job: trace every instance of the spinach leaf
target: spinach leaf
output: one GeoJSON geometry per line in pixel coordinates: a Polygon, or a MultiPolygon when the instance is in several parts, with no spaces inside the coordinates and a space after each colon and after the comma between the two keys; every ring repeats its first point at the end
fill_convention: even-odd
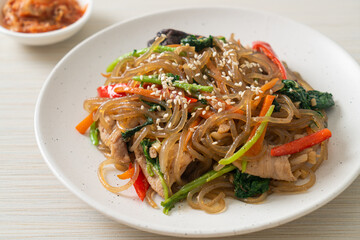
{"type": "Polygon", "coordinates": [[[125,142],[129,141],[131,136],[133,136],[136,132],[141,130],[144,127],[148,125],[154,124],[153,123],[153,122],[152,118],[148,117],[146,117],[147,119],[145,123],[141,125],[137,126],[122,133],[122,137],[125,142]]]}
{"type": "Polygon", "coordinates": [[[160,168],[159,161],[158,157],[154,158],[151,158],[149,152],[149,150],[152,145],[155,141],[151,141],[150,139],[146,138],[140,142],[140,143],[143,149],[144,154],[147,162],[149,163],[155,168],[160,171],[160,168]]]}
{"type": "Polygon", "coordinates": [[[276,92],[283,94],[287,96],[294,102],[300,102],[300,108],[305,109],[314,109],[312,110],[324,109],[328,108],[334,105],[334,102],[331,93],[316,91],[317,90],[307,91],[295,81],[291,80],[281,80],[284,85],[284,87],[276,92]],[[315,99],[315,101],[313,100],[311,99],[315,99]]]}
{"type": "Polygon", "coordinates": [[[195,47],[195,51],[198,52],[208,47],[213,47],[213,38],[211,35],[207,38],[204,37],[198,38],[192,34],[181,40],[181,44],[185,45],[188,44],[195,47]]]}
{"type": "MultiPolygon", "coordinates": [[[[143,100],[141,100],[141,101],[150,106],[149,111],[151,112],[158,111],[158,107],[159,105],[161,110],[166,110],[165,107],[162,106],[162,105],[155,103],[143,100]]],[[[164,104],[165,106],[165,101],[164,104]]]]}
{"type": "Polygon", "coordinates": [[[238,169],[236,169],[234,176],[235,196],[239,198],[244,198],[253,197],[261,194],[267,191],[268,191],[269,187],[270,179],[267,179],[247,174],[248,173],[243,173],[238,169]]]}
{"type": "Polygon", "coordinates": [[[323,109],[329,108],[335,104],[331,93],[316,91],[318,90],[312,90],[307,92],[309,96],[310,102],[310,104],[312,108],[323,109]],[[312,99],[316,99],[314,103],[316,103],[313,107],[313,104],[312,99]]]}

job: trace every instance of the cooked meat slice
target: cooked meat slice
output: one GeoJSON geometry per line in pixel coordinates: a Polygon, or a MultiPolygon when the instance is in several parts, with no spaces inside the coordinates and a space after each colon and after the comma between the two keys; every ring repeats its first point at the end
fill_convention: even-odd
{"type": "MultiPolygon", "coordinates": [[[[157,33],[157,37],[161,36],[163,34],[167,36],[167,38],[159,45],[163,45],[180,44],[181,39],[185,38],[192,34],[189,34],[185,32],[173,29],[163,29],[157,33]]],[[[155,40],[155,38],[148,41],[148,46],[151,46],[155,40]]]]}
{"type": "Polygon", "coordinates": [[[191,155],[187,151],[183,152],[183,153],[180,159],[177,162],[175,167],[175,160],[177,153],[179,145],[180,144],[175,144],[174,146],[169,153],[170,156],[174,156],[174,161],[173,159],[172,164],[170,170],[170,175],[169,177],[170,187],[176,180],[174,175],[175,169],[176,166],[179,170],[180,175],[182,175],[185,171],[188,165],[194,160],[191,155]]]}
{"type": "MultiPolygon", "coordinates": [[[[162,197],[164,197],[164,191],[160,180],[157,174],[154,174],[154,176],[150,176],[147,171],[146,168],[146,159],[144,155],[143,150],[141,146],[140,146],[134,151],[136,159],[136,160],[139,164],[142,170],[150,185],[153,189],[156,192],[162,197]]],[[[185,152],[184,152],[181,159],[178,163],[177,167],[179,167],[180,173],[181,174],[183,174],[187,167],[193,160],[193,159],[189,153],[185,152]]],[[[170,170],[170,177],[169,181],[170,183],[168,187],[171,187],[174,182],[175,182],[175,178],[173,173],[174,171],[174,161],[173,163],[170,170]]],[[[169,154],[176,156],[177,151],[178,147],[178,144],[176,144],[169,154]]]]}
{"type": "MultiPolygon", "coordinates": [[[[248,162],[245,172],[252,175],[257,176],[264,178],[271,178],[279,180],[292,181],[297,181],[296,177],[292,174],[291,167],[287,156],[273,157],[271,156],[269,150],[260,160],[256,161],[252,161],[248,162]]],[[[237,161],[232,163],[241,170],[241,161],[237,161]]]]}
{"type": "Polygon", "coordinates": [[[230,125],[227,121],[226,123],[222,123],[220,124],[217,132],[220,133],[225,133],[229,131],[230,129],[230,125]]]}
{"type": "Polygon", "coordinates": [[[110,148],[112,158],[117,161],[121,163],[129,163],[130,161],[129,153],[128,152],[126,143],[122,139],[121,135],[116,139],[115,140],[108,143],[108,141],[107,140],[110,134],[107,131],[100,123],[98,127],[100,135],[100,138],[103,143],[110,148]]]}
{"type": "Polygon", "coordinates": [[[146,159],[144,155],[143,150],[141,146],[137,147],[134,152],[135,154],[136,160],[139,164],[142,170],[142,171],[153,190],[159,194],[160,196],[164,198],[164,191],[161,182],[158,175],[156,174],[153,175],[155,176],[150,176],[146,169],[146,159]]]}

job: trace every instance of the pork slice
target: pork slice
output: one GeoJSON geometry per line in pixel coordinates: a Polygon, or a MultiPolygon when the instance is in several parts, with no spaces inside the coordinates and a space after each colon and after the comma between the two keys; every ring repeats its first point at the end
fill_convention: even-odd
{"type": "MultiPolygon", "coordinates": [[[[279,180],[290,181],[297,181],[296,177],[292,173],[291,168],[288,157],[286,156],[275,157],[271,156],[269,150],[260,160],[248,162],[245,172],[251,175],[258,176],[264,178],[270,178],[279,180]]],[[[241,161],[235,161],[233,164],[241,170],[241,161]]]]}
{"type": "Polygon", "coordinates": [[[101,141],[106,144],[106,146],[110,148],[111,153],[111,157],[116,161],[120,162],[121,163],[128,163],[130,162],[130,158],[127,147],[126,143],[122,139],[121,135],[116,139],[108,143],[108,141],[107,140],[110,134],[100,123],[98,126],[101,141]]]}
{"type": "Polygon", "coordinates": [[[147,171],[146,166],[147,164],[146,159],[144,155],[143,150],[141,146],[137,147],[134,152],[135,154],[136,160],[140,166],[142,171],[153,190],[159,194],[160,196],[164,198],[164,190],[162,186],[161,181],[158,175],[156,174],[155,174],[152,176],[151,177],[147,171]]]}
{"type": "MultiPolygon", "coordinates": [[[[176,168],[180,169],[179,170],[180,175],[182,175],[185,171],[188,165],[194,160],[191,155],[191,154],[186,151],[184,152],[183,152],[181,157],[177,162],[175,160],[175,159],[172,161],[172,165],[170,170],[169,173],[170,176],[169,177],[170,187],[176,180],[174,175],[175,169],[176,168]],[[176,162],[176,164],[175,166],[175,162],[176,162]]],[[[173,157],[176,158],[177,152],[178,152],[179,144],[175,144],[174,146],[169,153],[170,156],[175,156],[173,157]]]]}

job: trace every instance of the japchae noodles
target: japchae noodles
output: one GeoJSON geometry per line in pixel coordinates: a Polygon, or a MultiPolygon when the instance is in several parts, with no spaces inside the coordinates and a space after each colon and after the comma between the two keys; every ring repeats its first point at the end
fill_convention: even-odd
{"type": "Polygon", "coordinates": [[[264,42],[254,42],[252,47],[245,47],[231,35],[229,39],[221,37],[191,35],[180,31],[169,29],[161,32],[149,43],[149,47],[131,52],[118,58],[108,67],[104,86],[98,87],[98,97],[85,100],[83,108],[91,114],[76,127],[83,134],[90,125],[90,138],[107,159],[99,165],[98,176],[103,186],[111,192],[118,193],[133,186],[141,200],[145,200],[153,207],[158,207],[153,199],[155,192],[163,198],[162,205],[166,214],[178,201],[185,200],[193,209],[201,209],[209,213],[217,213],[225,210],[225,198],[230,197],[249,203],[263,202],[270,193],[295,193],[304,192],[315,184],[316,178],[315,172],[327,157],[328,139],[332,134],[327,128],[327,118],[324,110],[334,104],[331,94],[314,90],[298,73],[292,71],[278,59],[270,45],[264,42]],[[124,186],[113,186],[106,180],[106,169],[112,166],[124,172],[117,177],[130,180],[124,186]]]}

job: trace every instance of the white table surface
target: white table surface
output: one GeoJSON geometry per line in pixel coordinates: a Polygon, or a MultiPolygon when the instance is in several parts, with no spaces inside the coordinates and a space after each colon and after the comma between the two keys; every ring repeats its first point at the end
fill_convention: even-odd
{"type": "MultiPolygon", "coordinates": [[[[46,165],[38,149],[34,135],[33,121],[35,104],[40,90],[47,76],[55,65],[70,49],[89,36],[105,27],[128,18],[161,10],[192,6],[208,6],[219,5],[253,8],[273,12],[305,24],[321,32],[336,42],[360,62],[360,0],[329,1],[323,0],[290,1],[284,0],[269,1],[263,0],[203,0],[199,1],[193,0],[172,1],[158,0],[101,0],[95,0],[94,10],[90,20],[80,32],[69,40],[52,46],[38,47],[23,46],[4,36],[0,35],[0,234],[0,239],[165,239],[175,238],[156,235],[131,228],[113,221],[99,213],[77,198],[58,181],[46,165]]],[[[323,207],[306,216],[282,226],[228,239],[347,239],[360,239],[360,181],[359,177],[351,186],[335,199],[323,207]]]]}

